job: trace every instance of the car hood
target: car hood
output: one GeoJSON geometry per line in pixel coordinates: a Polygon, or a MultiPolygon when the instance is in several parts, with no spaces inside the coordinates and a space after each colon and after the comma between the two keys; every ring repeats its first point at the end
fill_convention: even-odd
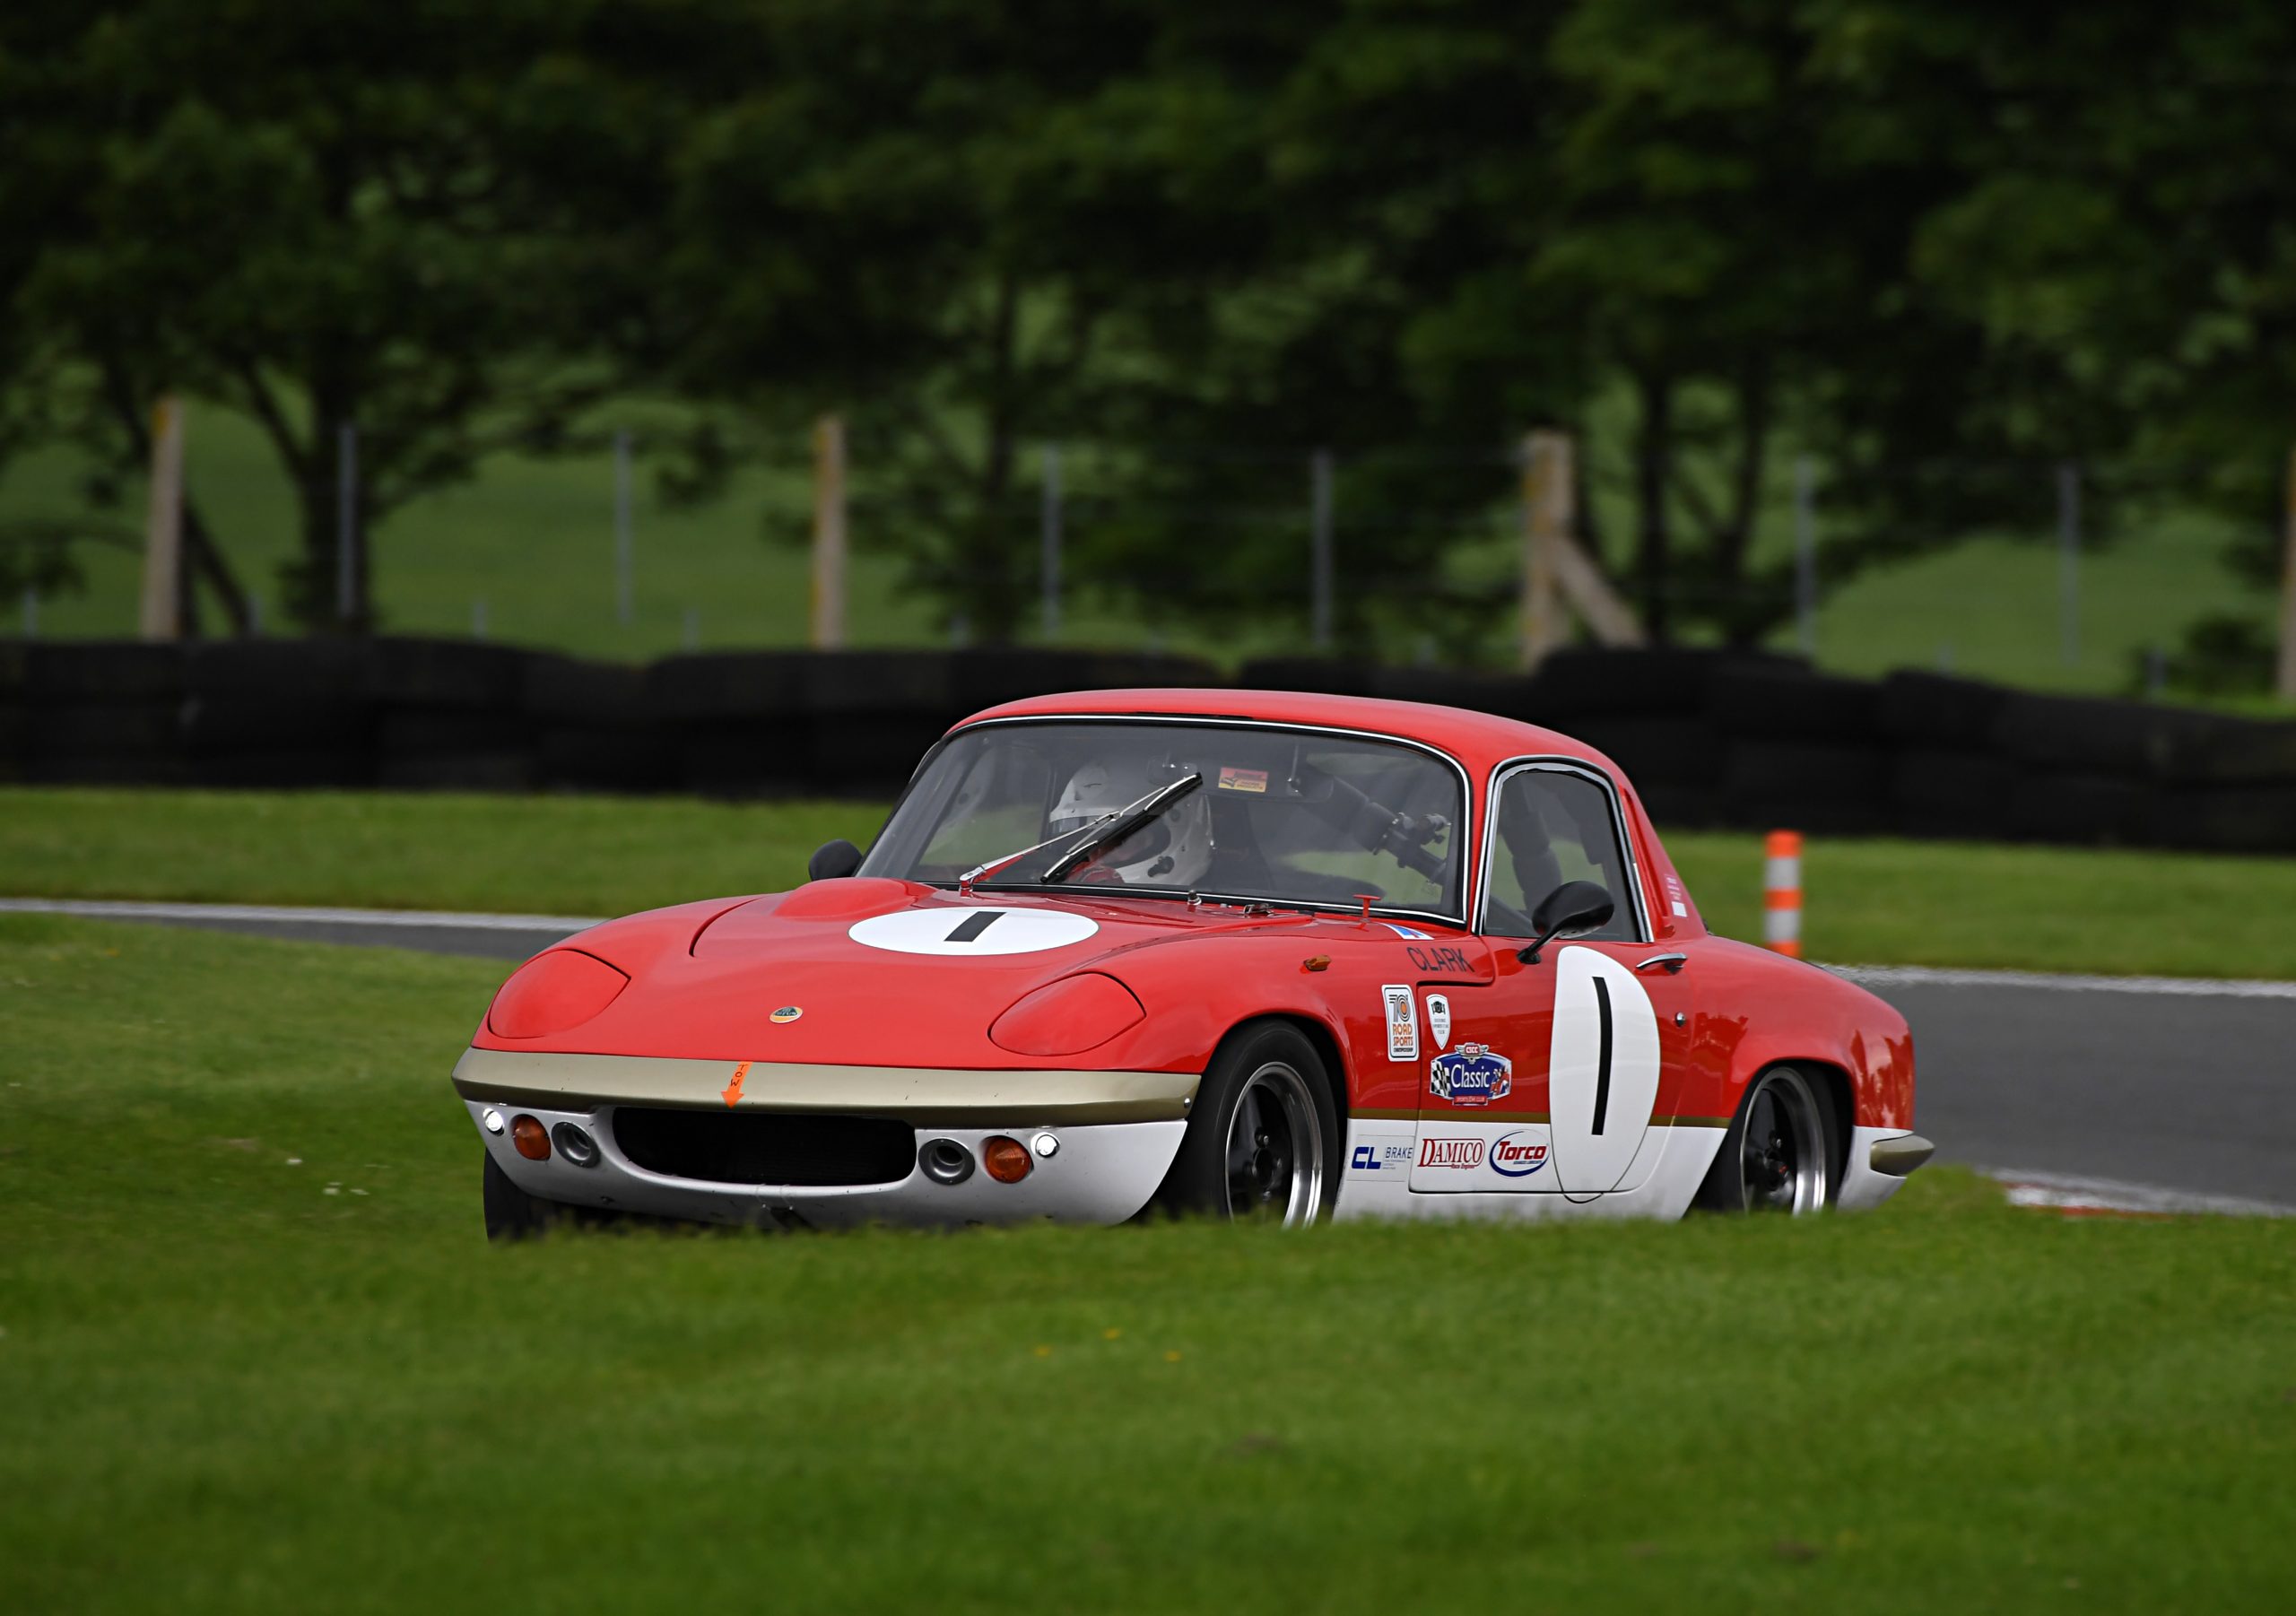
{"type": "MultiPolygon", "coordinates": [[[[850,878],[813,883],[793,891],[610,923],[561,944],[592,954],[627,974],[631,983],[604,1011],[566,1032],[533,1039],[500,1038],[483,1027],[477,1043],[487,1047],[840,1064],[993,1068],[1037,1064],[1095,1064],[1103,1056],[1041,1064],[1016,1056],[987,1036],[996,1017],[1033,990],[1084,971],[1100,971],[1136,985],[1142,955],[1181,944],[1197,948],[1276,936],[1327,934],[1335,941],[1365,935],[1359,919],[1158,899],[982,891],[968,895],[892,879],[850,878]]],[[[1393,929],[1374,928],[1392,945],[1393,929]]]]}

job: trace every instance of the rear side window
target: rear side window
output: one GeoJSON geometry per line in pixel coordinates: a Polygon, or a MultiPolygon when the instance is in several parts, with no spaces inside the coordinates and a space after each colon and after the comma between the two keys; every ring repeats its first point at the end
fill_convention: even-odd
{"type": "Polygon", "coordinates": [[[1488,833],[1492,839],[1484,929],[1490,934],[1527,937],[1536,935],[1530,917],[1539,903],[1560,885],[1571,881],[1590,881],[1607,889],[1615,905],[1612,922],[1589,936],[1596,940],[1631,941],[1639,935],[1631,883],[1609,790],[1584,773],[1533,765],[1512,772],[1500,782],[1488,833]]]}

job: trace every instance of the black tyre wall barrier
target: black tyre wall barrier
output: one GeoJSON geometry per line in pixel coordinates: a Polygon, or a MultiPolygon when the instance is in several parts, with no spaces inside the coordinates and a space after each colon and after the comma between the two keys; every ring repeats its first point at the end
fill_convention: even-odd
{"type": "Polygon", "coordinates": [[[2141,703],[2044,695],[1911,671],[1871,682],[1816,674],[1796,658],[1715,650],[1563,651],[1530,675],[1386,667],[1354,659],[1269,659],[1246,664],[1232,680],[1183,656],[1040,649],[714,653],[666,657],[644,668],[446,639],[391,638],[189,643],[0,641],[0,782],[700,792],[726,795],[842,795],[882,800],[900,789],[922,752],[954,721],[1006,699],[1070,690],[1187,685],[1316,691],[1467,708],[1548,726],[1596,746],[1632,778],[1662,824],[2296,853],[2296,725],[2141,703]]]}

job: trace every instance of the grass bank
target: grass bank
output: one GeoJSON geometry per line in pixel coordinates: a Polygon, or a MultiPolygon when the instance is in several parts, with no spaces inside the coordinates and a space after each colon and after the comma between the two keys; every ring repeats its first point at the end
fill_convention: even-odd
{"type": "Polygon", "coordinates": [[[620,1611],[693,1604],[799,1610],[1203,1610],[1239,1603],[1271,1612],[1541,1607],[1827,1611],[2013,1608],[2280,1610],[2296,1569],[2281,1501],[2296,1450],[2296,1226],[2272,1221],[2071,1221],[2006,1210],[1976,1180],[1935,1172],[1872,1217],[1654,1227],[1335,1227],[1303,1237],[1204,1226],[833,1238],[587,1238],[495,1250],[479,1235],[476,1144],[443,1079],[499,968],[425,957],[0,916],[0,1558],[16,1609],[101,1611],[620,1611]]]}
{"type": "MultiPolygon", "coordinates": [[[[883,818],[882,804],[810,803],[726,805],[683,799],[165,792],[0,789],[0,895],[249,901],[607,915],[723,893],[777,890],[802,882],[808,853],[833,836],[867,844],[883,818]]],[[[2177,975],[2296,978],[2296,860],[1813,838],[1805,854],[1806,936],[1813,957],[1844,961],[2177,975]]],[[[1729,936],[1760,935],[1761,856],[1756,836],[1680,832],[1666,839],[1711,925],[1729,936]]]]}

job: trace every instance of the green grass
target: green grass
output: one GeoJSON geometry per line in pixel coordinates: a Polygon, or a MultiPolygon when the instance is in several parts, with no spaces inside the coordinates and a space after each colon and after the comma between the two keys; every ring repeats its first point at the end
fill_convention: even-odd
{"type": "MultiPolygon", "coordinates": [[[[866,804],[713,804],[686,799],[163,792],[73,788],[0,788],[0,896],[217,900],[607,915],[715,895],[784,889],[803,881],[806,856],[833,836],[869,843],[883,809],[866,804]]],[[[1812,838],[1805,852],[1805,936],[1813,957],[1839,961],[2296,979],[2296,860],[1812,838]]],[[[1728,936],[1760,936],[1761,846],[1752,835],[1683,832],[1666,841],[1711,926],[1728,936]]]]}
{"type": "Polygon", "coordinates": [[[12,1609],[36,1611],[1207,1610],[1762,1609],[1782,1611],[2283,1609],[2296,1568],[2283,1504],[2296,1447],[2296,1226],[2279,1221],[2063,1220],[2007,1210],[1973,1179],[1934,1170],[1874,1216],[1657,1226],[1339,1226],[1301,1237],[1211,1226],[809,1238],[580,1238],[498,1250],[479,1236],[476,1142],[444,1079],[500,969],[466,960],[0,917],[0,1553],[12,1609]]]}
{"type": "MultiPolygon", "coordinates": [[[[634,487],[634,619],[617,621],[613,569],[613,476],[609,457],[491,456],[471,483],[426,497],[393,514],[373,535],[375,595],[384,626],[400,631],[465,635],[481,604],[491,639],[618,658],[646,658],[682,648],[691,611],[699,644],[710,647],[804,644],[809,613],[807,447],[795,437],[757,447],[772,462],[736,474],[720,498],[702,505],[665,503],[642,456],[634,487]]],[[[1995,534],[1893,565],[1827,589],[1819,616],[1816,650],[1823,666],[1863,675],[1911,665],[2053,689],[2125,693],[2144,648],[2177,643],[2187,623],[2207,613],[2270,612],[2222,563],[2231,528],[2205,513],[2169,511],[2083,556],[2079,654],[2067,664],[2059,647],[2057,559],[2046,535],[1995,534]]],[[[295,551],[292,493],[257,428],[225,409],[194,403],[187,421],[187,484],[272,624],[283,623],[277,569],[295,551]]],[[[952,629],[945,609],[903,588],[897,512],[857,506],[853,524],[848,639],[865,647],[949,643],[952,629]]],[[[83,548],[88,587],[42,604],[40,631],[56,636],[133,635],[139,595],[142,486],[131,479],[109,517],[129,543],[83,548]]],[[[83,513],[84,462],[66,449],[27,454],[0,472],[0,518],[83,513]]],[[[1303,592],[1293,611],[1163,637],[1172,647],[1231,665],[1248,656],[1306,652],[1303,592]]],[[[1456,581],[1512,578],[1520,545],[1511,512],[1495,505],[1483,529],[1464,536],[1444,569],[1456,581]]],[[[1085,591],[1067,603],[1066,643],[1136,647],[1157,642],[1148,627],[1085,591]]],[[[1509,632],[1500,626],[1439,645],[1400,626],[1382,636],[1381,652],[1398,661],[1436,653],[1502,666],[1511,663],[1509,632]]],[[[1622,464],[1598,479],[1596,507],[1617,563],[1634,528],[1622,464]]],[[[1779,460],[1756,547],[1769,557],[1791,543],[1790,467],[1779,460]]],[[[626,404],[605,424],[629,421],[643,438],[649,421],[626,404]]],[[[1631,413],[1605,418],[1606,441],[1623,441],[1631,413]]],[[[1036,530],[1026,521],[1013,540],[1032,556],[1036,530]]],[[[853,470],[860,496],[871,487],[865,455],[853,470]]],[[[1081,557],[1071,559],[1072,586],[1091,582],[1081,557]]],[[[1779,648],[1794,648],[1790,623],[1772,637],[1779,648]]]]}

